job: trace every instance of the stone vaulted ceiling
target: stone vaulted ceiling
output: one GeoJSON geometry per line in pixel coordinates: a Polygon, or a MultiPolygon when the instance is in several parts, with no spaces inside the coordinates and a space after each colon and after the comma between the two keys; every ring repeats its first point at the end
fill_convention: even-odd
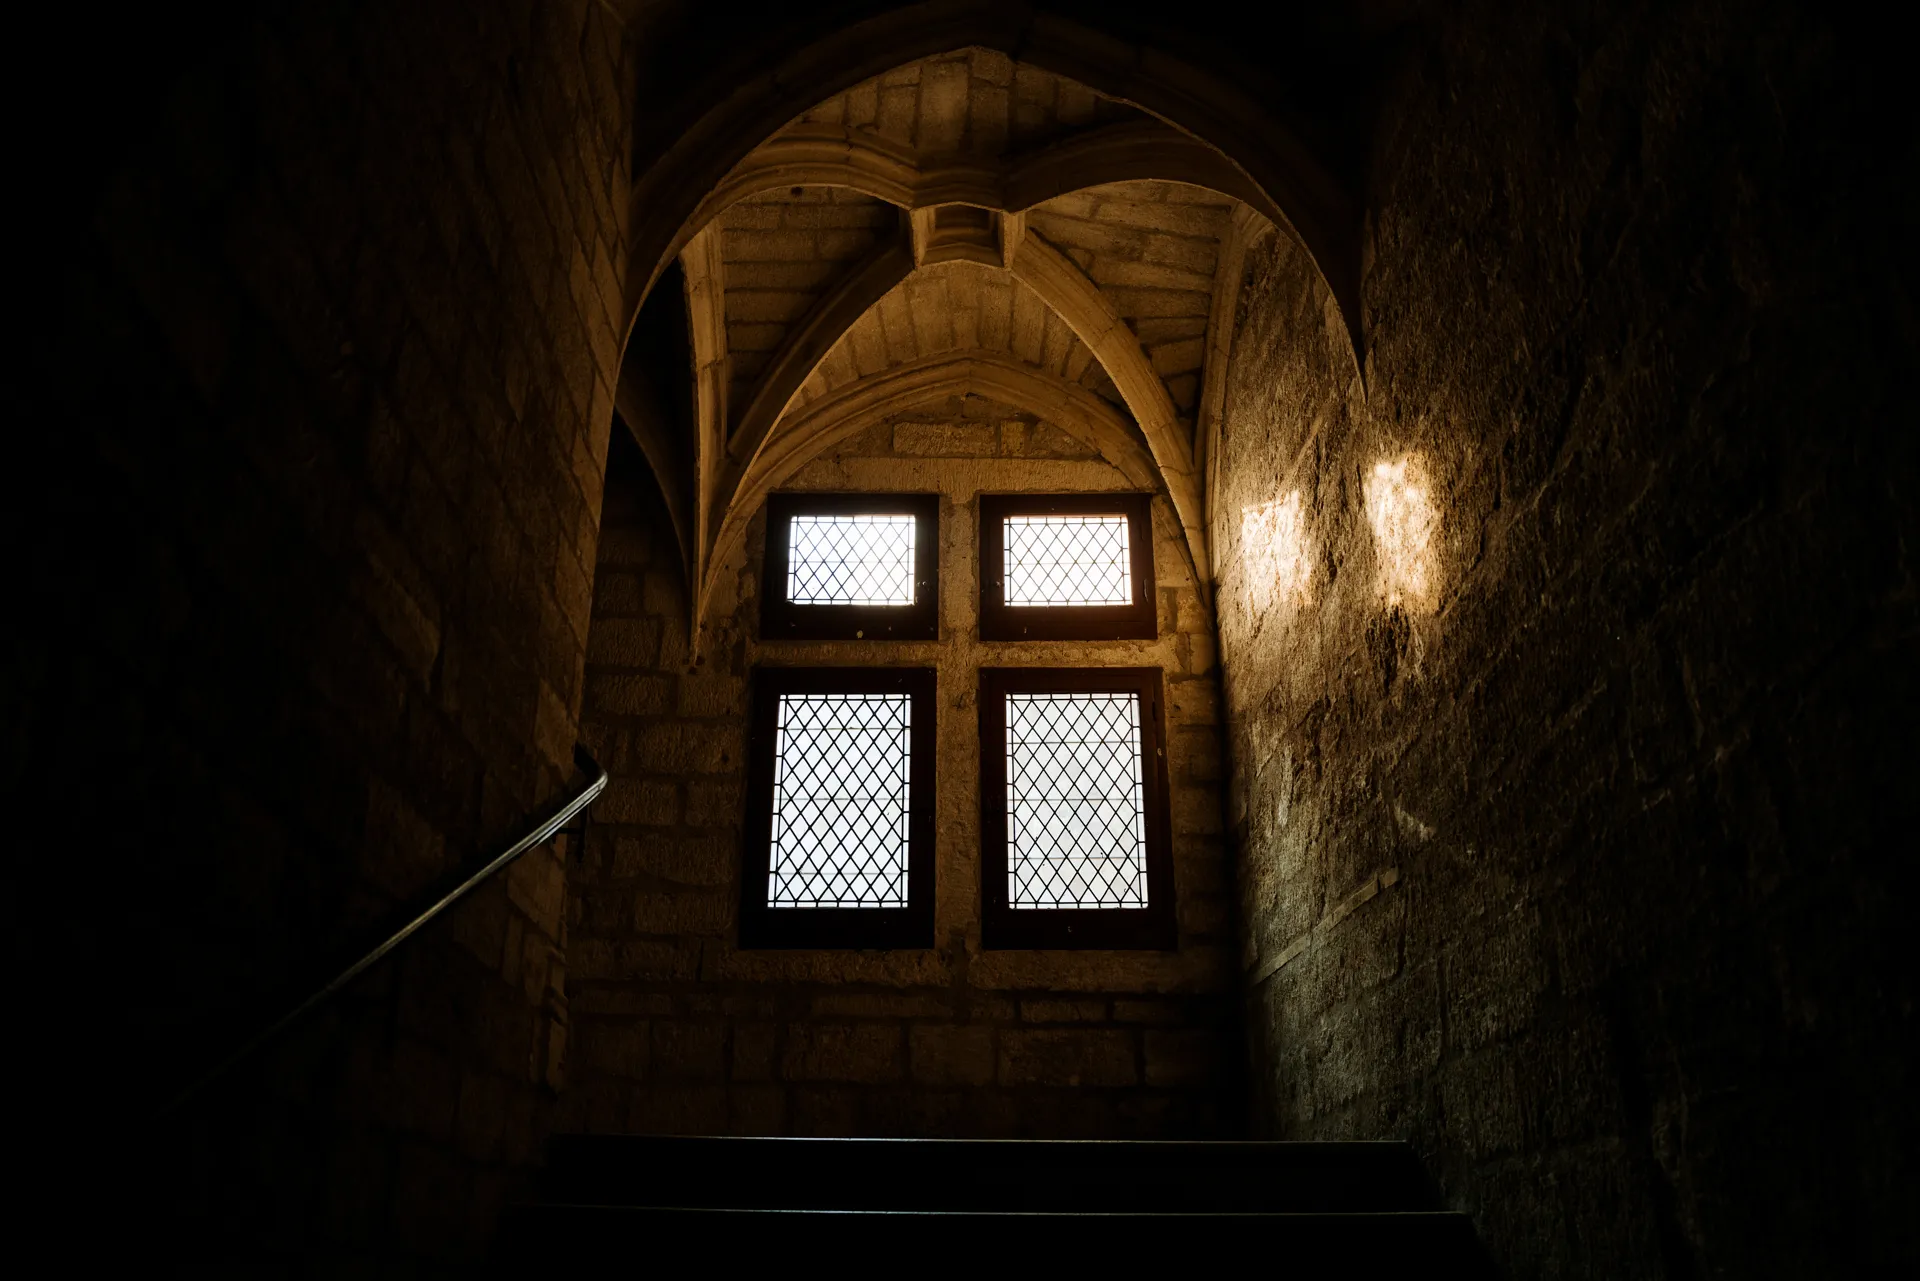
{"type": "Polygon", "coordinates": [[[1244,247],[1280,219],[1266,197],[1214,149],[1138,110],[996,52],[972,49],[904,65],[826,101],[761,144],[707,197],[679,239],[695,380],[693,448],[667,451],[691,459],[693,508],[682,520],[698,612],[722,554],[740,541],[761,497],[821,451],[875,422],[962,394],[979,394],[1038,414],[1101,452],[1137,485],[1165,493],[1182,527],[1199,580],[1208,580],[1203,480],[1244,247]]]}

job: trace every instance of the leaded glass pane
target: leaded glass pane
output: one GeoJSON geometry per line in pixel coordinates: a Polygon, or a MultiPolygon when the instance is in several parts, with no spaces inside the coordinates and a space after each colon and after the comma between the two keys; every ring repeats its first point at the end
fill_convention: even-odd
{"type": "Polygon", "coordinates": [[[794,604],[873,605],[912,605],[915,601],[916,519],[910,515],[797,515],[791,518],[789,545],[788,600],[794,604]]]}
{"type": "Polygon", "coordinates": [[[1140,698],[1137,693],[1009,693],[1006,697],[1009,906],[1013,908],[1145,908],[1148,904],[1140,698]]]}
{"type": "Polygon", "coordinates": [[[1130,605],[1133,601],[1128,519],[1123,515],[1038,515],[1008,517],[1004,523],[1005,604],[1020,606],[1130,605]]]}
{"type": "Polygon", "coordinates": [[[780,694],[778,708],[768,905],[777,908],[907,906],[911,696],[904,694],[780,694]]]}

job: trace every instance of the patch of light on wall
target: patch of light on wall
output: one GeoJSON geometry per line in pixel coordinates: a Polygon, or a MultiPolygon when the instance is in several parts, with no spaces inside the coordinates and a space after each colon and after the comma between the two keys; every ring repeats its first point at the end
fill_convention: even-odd
{"type": "Polygon", "coordinates": [[[1379,575],[1379,591],[1386,604],[1411,609],[1431,608],[1435,595],[1435,562],[1438,516],[1423,469],[1417,457],[1406,457],[1394,462],[1379,461],[1365,480],[1365,507],[1374,536],[1379,575]]]}
{"type": "Polygon", "coordinates": [[[1277,606],[1299,606],[1308,603],[1312,577],[1313,560],[1300,491],[1294,490],[1281,500],[1243,508],[1240,535],[1243,587],[1250,613],[1258,616],[1277,606]]]}

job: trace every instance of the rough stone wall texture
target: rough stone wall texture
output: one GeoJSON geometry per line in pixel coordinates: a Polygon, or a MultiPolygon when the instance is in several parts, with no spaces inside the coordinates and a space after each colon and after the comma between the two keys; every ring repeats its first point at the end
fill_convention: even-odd
{"type": "Polygon", "coordinates": [[[1912,1257],[1914,969],[1899,928],[1913,889],[1895,798],[1910,795],[1916,749],[1915,434],[1895,378],[1916,367],[1912,257],[1894,229],[1914,225],[1912,113],[1889,102],[1883,65],[1795,7],[1698,3],[1593,12],[1466,5],[1421,33],[1396,71],[1376,141],[1367,281],[1368,391],[1362,398],[1314,277],[1283,241],[1251,254],[1233,351],[1214,536],[1222,552],[1221,625],[1257,1129],[1282,1137],[1410,1137],[1514,1276],[1860,1276],[1912,1257]]]}
{"type": "Polygon", "coordinates": [[[573,881],[570,983],[574,1034],[561,1124],[590,1131],[1113,1137],[1219,1135],[1235,1126],[1230,900],[1221,827],[1218,698],[1211,624],[1199,607],[1170,514],[1156,503],[1156,552],[1162,634],[1159,640],[1094,644],[980,644],[975,637],[974,495],[980,491],[1127,488],[1119,473],[1066,433],[1008,408],[969,398],[875,427],[798,472],[791,488],[942,492],[942,633],[939,642],[762,644],[756,639],[762,517],[744,551],[728,564],[700,647],[689,650],[684,589],[638,453],[615,441],[596,590],[582,734],[615,776],[573,881]],[[931,664],[940,670],[937,946],[926,951],[745,951],[735,945],[747,677],[753,664],[931,664]],[[979,949],[977,668],[992,663],[1162,665],[1167,675],[1180,948],[1173,952],[983,952],[979,949]]]}
{"type": "Polygon", "coordinates": [[[11,890],[14,944],[78,1000],[56,1002],[40,1023],[57,1103],[40,1110],[71,1157],[97,1162],[92,1126],[112,1131],[113,1167],[139,1170],[135,1201],[196,1232],[197,1253],[245,1252],[252,1276],[287,1267],[433,1266],[484,1244],[490,1210],[538,1145],[564,1046],[564,862],[537,851],[288,1043],[237,1070],[159,1132],[146,1123],[158,1103],[235,1044],[337,944],[456,864],[512,839],[571,773],[620,319],[632,91],[623,29],[595,2],[472,6],[425,1],[397,6],[222,8],[217,31],[182,18],[200,42],[157,42],[144,86],[73,198],[88,205],[62,232],[56,307],[36,332],[37,373],[60,392],[32,502],[47,513],[29,570],[44,624],[10,639],[7,783],[59,821],[11,890]]]}

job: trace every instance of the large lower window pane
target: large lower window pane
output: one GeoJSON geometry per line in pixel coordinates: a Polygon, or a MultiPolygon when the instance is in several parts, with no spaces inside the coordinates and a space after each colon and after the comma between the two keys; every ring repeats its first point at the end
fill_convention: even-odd
{"type": "Polygon", "coordinates": [[[907,906],[911,700],[908,694],[782,694],[778,702],[767,906],[779,908],[900,907],[907,906]]]}
{"type": "Polygon", "coordinates": [[[1008,907],[1015,908],[1144,908],[1149,904],[1142,772],[1140,695],[1132,693],[1009,693],[1006,697],[1008,907]]]}
{"type": "Polygon", "coordinates": [[[1004,519],[1004,602],[1011,606],[1061,606],[1124,605],[1133,603],[1129,522],[1125,515],[1014,515],[1004,519]]]}
{"type": "Polygon", "coordinates": [[[911,605],[915,602],[916,518],[910,515],[797,515],[791,518],[788,575],[788,603],[809,605],[911,605]]]}

